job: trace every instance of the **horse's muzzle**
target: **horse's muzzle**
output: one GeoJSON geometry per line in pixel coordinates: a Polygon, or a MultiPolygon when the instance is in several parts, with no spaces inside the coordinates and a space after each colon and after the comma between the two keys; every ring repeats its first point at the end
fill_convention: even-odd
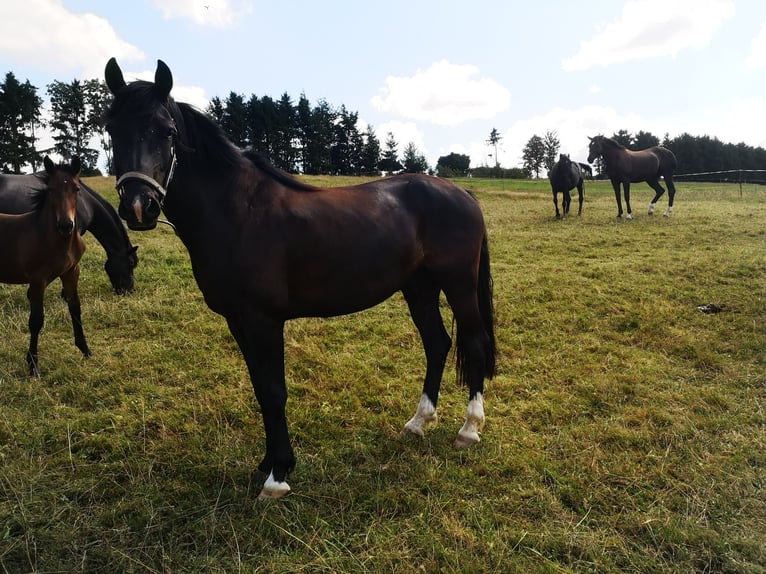
{"type": "Polygon", "coordinates": [[[56,226],[58,231],[62,236],[66,237],[70,237],[74,232],[75,224],[73,220],[69,219],[61,219],[56,222],[56,226]]]}

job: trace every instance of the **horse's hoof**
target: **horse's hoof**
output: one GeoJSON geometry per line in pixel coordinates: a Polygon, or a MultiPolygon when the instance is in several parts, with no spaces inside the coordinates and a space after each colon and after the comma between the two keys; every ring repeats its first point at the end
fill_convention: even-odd
{"type": "Polygon", "coordinates": [[[631,220],[633,219],[632,214],[628,213],[630,214],[627,214],[626,219],[627,220],[631,220]]]}
{"type": "Polygon", "coordinates": [[[469,432],[460,430],[454,444],[454,448],[459,449],[464,449],[469,447],[481,441],[478,432],[473,431],[469,432]]]}
{"type": "Polygon", "coordinates": [[[422,428],[414,425],[411,426],[409,423],[405,424],[405,425],[400,433],[400,437],[404,438],[412,436],[422,437],[426,436],[422,428]]]}
{"type": "Polygon", "coordinates": [[[291,489],[287,482],[277,482],[273,477],[273,473],[270,473],[261,491],[258,496],[258,500],[269,500],[281,498],[291,490],[291,489]]]}

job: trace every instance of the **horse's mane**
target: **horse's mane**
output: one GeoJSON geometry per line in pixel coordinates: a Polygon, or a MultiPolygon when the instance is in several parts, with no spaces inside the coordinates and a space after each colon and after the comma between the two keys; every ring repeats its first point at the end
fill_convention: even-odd
{"type": "Polygon", "coordinates": [[[243,150],[235,145],[229,140],[224,131],[211,117],[189,104],[171,102],[183,117],[183,128],[185,132],[185,145],[192,149],[188,150],[197,159],[204,156],[215,168],[225,171],[229,171],[237,166],[244,158],[271,177],[283,184],[294,189],[305,191],[314,191],[318,188],[301,181],[273,165],[264,154],[252,149],[243,150]]]}
{"type": "Polygon", "coordinates": [[[600,136],[602,143],[609,147],[616,149],[627,149],[626,147],[615,140],[611,138],[604,136],[600,136]]]}

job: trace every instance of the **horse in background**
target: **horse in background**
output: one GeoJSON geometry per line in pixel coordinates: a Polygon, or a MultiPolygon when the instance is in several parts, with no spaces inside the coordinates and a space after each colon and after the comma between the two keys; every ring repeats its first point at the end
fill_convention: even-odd
{"type": "Polygon", "coordinates": [[[612,139],[600,134],[590,139],[588,162],[592,163],[598,156],[602,157],[607,175],[612,183],[618,207],[618,218],[622,217],[623,211],[619,185],[622,184],[627,211],[626,219],[632,219],[630,203],[630,184],[645,181],[657,193],[648,208],[648,215],[652,215],[656,203],[665,192],[659,181],[661,176],[668,186],[668,207],[663,216],[668,216],[672,213],[675,191],[673,174],[677,166],[675,155],[669,149],[659,146],[655,146],[639,151],[632,151],[612,139]]]}
{"type": "Polygon", "coordinates": [[[577,162],[583,175],[584,179],[593,180],[593,173],[592,168],[589,164],[581,162],[577,162]]]}
{"type": "Polygon", "coordinates": [[[553,166],[549,174],[549,178],[552,189],[553,199],[556,212],[556,219],[560,219],[562,216],[559,210],[557,197],[559,192],[563,193],[562,206],[563,216],[568,215],[570,207],[571,201],[570,191],[576,187],[578,191],[579,200],[578,217],[582,213],[584,181],[583,183],[583,176],[578,163],[571,161],[568,155],[560,154],[559,160],[553,166]]]}
{"type": "Polygon", "coordinates": [[[46,188],[39,192],[34,210],[23,214],[0,214],[0,282],[14,284],[29,284],[27,295],[30,305],[29,321],[30,341],[26,359],[30,375],[39,377],[38,356],[38,338],[44,323],[44,294],[47,287],[57,276],[62,280],[62,295],[67,303],[72,322],[75,344],[85,357],[91,356],[82,328],[80,302],[78,293],[79,261],[86,248],[76,225],[77,202],[80,188],[79,178],[80,158],[74,158],[70,164],[54,165],[48,156],[43,162],[49,180],[46,188]]]}
{"type": "MultiPolygon", "coordinates": [[[[81,236],[90,231],[104,249],[106,256],[104,267],[114,292],[121,295],[130,293],[134,287],[134,268],[138,265],[137,247],[132,245],[128,234],[115,209],[101,196],[81,181],[78,197],[76,222],[81,236]]],[[[45,191],[47,184],[47,173],[43,171],[31,174],[0,174],[0,213],[21,214],[33,210],[39,194],[45,191]]]]}

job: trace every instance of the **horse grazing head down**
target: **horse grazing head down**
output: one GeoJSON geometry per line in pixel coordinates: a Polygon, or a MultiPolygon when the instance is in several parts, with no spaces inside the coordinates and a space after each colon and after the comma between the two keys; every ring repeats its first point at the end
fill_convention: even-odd
{"type": "Polygon", "coordinates": [[[70,237],[75,229],[75,224],[78,196],[80,188],[79,174],[81,166],[79,157],[73,158],[69,164],[55,165],[47,155],[44,159],[44,165],[48,178],[47,199],[55,215],[56,229],[63,237],[70,237]]]}

